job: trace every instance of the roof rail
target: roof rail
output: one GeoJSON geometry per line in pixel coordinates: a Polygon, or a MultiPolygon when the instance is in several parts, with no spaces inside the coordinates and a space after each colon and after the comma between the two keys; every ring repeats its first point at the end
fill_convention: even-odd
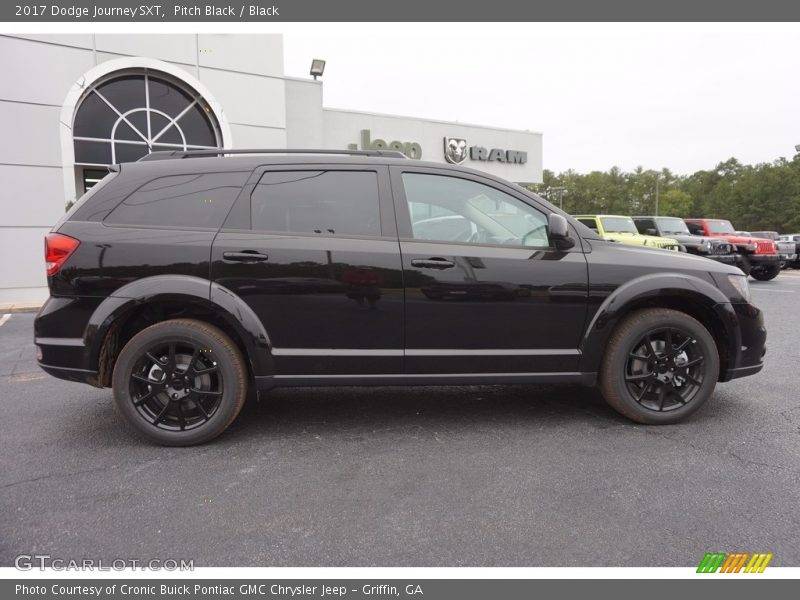
{"type": "Polygon", "coordinates": [[[139,159],[137,162],[200,157],[218,156],[236,154],[320,154],[365,156],[395,158],[407,158],[403,153],[393,150],[343,150],[321,149],[235,149],[216,148],[212,149],[192,150],[159,151],[152,152],[139,159]]]}

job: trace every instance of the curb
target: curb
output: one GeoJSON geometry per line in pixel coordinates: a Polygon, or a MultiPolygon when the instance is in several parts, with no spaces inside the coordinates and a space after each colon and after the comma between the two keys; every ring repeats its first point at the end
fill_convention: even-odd
{"type": "Polygon", "coordinates": [[[35,313],[39,311],[42,305],[0,305],[0,314],[27,313],[35,313]]]}

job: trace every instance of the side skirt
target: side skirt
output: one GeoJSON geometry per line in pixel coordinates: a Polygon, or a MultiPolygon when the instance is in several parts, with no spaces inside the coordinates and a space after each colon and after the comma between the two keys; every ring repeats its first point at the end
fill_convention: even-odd
{"type": "Polygon", "coordinates": [[[417,386],[440,385],[492,385],[515,384],[577,384],[590,386],[596,383],[597,373],[569,372],[555,373],[467,373],[445,374],[376,374],[360,375],[356,374],[340,375],[280,375],[255,378],[257,387],[261,391],[277,387],[366,386],[417,386]]]}

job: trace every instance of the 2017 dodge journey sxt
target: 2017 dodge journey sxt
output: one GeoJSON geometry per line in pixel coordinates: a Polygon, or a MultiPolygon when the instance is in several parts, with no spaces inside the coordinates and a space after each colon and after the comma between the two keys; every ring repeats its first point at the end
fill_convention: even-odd
{"type": "Polygon", "coordinates": [[[474,170],[406,159],[396,152],[212,150],[152,154],[137,163],[119,165],[73,207],[46,237],[47,276],[51,295],[35,320],[35,337],[41,368],[57,377],[111,388],[120,413],[138,430],[161,444],[186,445],[208,441],[223,432],[238,415],[250,386],[262,393],[277,386],[387,385],[571,382],[599,386],[609,405],[639,424],[676,423],[699,409],[720,382],[756,373],[762,368],[766,334],[761,311],[751,303],[747,279],[739,269],[697,256],[606,241],[538,196],[518,186],[474,170]]]}

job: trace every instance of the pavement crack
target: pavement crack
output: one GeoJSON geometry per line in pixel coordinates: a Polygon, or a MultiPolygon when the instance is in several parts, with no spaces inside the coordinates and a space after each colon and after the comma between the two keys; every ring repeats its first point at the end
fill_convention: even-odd
{"type": "Polygon", "coordinates": [[[1,485],[0,484],[0,489],[7,489],[16,486],[52,478],[64,477],[68,477],[100,471],[105,471],[111,469],[116,469],[116,466],[109,467],[103,466],[90,469],[61,473],[53,473],[33,478],[21,480],[1,485]]]}

